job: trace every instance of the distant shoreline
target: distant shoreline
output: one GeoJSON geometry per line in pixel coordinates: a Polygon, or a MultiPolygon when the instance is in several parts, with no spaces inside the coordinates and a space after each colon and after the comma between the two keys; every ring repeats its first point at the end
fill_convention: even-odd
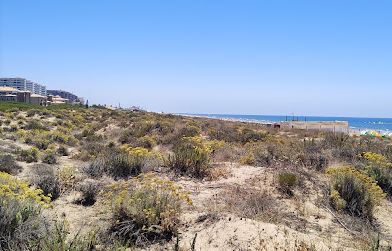
{"type": "MultiPolygon", "coordinates": [[[[348,134],[353,135],[359,135],[367,131],[376,131],[382,134],[386,134],[390,135],[392,131],[392,119],[366,118],[342,117],[326,117],[310,116],[308,117],[302,116],[299,118],[304,118],[308,119],[307,122],[326,122],[341,121],[345,121],[349,122],[348,134]],[[385,128],[377,128],[377,125],[384,125],[385,128]],[[365,125],[358,125],[359,122],[363,123],[365,125]],[[358,123],[353,125],[352,121],[358,123]]],[[[241,122],[263,124],[267,124],[284,122],[286,121],[282,118],[286,118],[286,116],[274,115],[239,115],[217,114],[195,114],[175,113],[175,115],[190,117],[201,118],[218,119],[224,121],[241,122]]],[[[294,116],[288,116],[287,115],[288,122],[294,116]]],[[[301,120],[299,121],[305,122],[305,120],[301,120]]],[[[298,118],[295,115],[294,118],[298,118]]]]}

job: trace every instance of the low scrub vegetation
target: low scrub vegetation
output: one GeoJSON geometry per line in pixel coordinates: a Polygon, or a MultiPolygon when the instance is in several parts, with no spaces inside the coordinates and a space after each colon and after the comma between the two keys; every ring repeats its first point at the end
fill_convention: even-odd
{"type": "Polygon", "coordinates": [[[331,203],[334,208],[338,210],[343,210],[354,216],[365,218],[372,221],[374,205],[377,205],[384,196],[382,189],[377,184],[374,180],[365,174],[351,167],[336,167],[334,168],[329,168],[327,172],[331,177],[331,203]]]}
{"type": "Polygon", "coordinates": [[[0,155],[0,172],[5,172],[11,174],[17,174],[21,171],[22,167],[16,163],[16,162],[13,156],[8,154],[4,155],[0,155]]]}
{"type": "Polygon", "coordinates": [[[49,197],[53,200],[57,199],[60,195],[60,181],[54,168],[51,166],[43,164],[36,164],[33,168],[33,173],[34,173],[31,180],[31,183],[43,191],[45,195],[49,197]]]}
{"type": "Polygon", "coordinates": [[[21,150],[19,156],[20,160],[29,163],[34,162],[38,162],[39,154],[39,150],[37,148],[33,147],[27,150],[21,150]]]}
{"type": "Polygon", "coordinates": [[[277,179],[278,184],[278,188],[283,192],[290,196],[293,194],[293,190],[294,188],[298,183],[298,179],[297,175],[291,172],[287,171],[282,171],[284,172],[279,173],[277,179]]]}
{"type": "Polygon", "coordinates": [[[45,196],[42,190],[30,188],[28,184],[18,180],[7,173],[0,172],[0,250],[30,250],[37,239],[44,237],[45,229],[47,223],[41,213],[42,207],[49,204],[50,198],[45,196]]]}
{"type": "Polygon", "coordinates": [[[179,224],[182,205],[184,203],[192,204],[187,194],[185,193],[171,181],[163,180],[151,174],[145,174],[132,179],[127,182],[123,181],[110,186],[105,195],[111,207],[113,214],[113,221],[111,229],[112,234],[117,239],[125,243],[129,241],[133,244],[141,246],[163,239],[169,240],[176,232],[179,224]]]}
{"type": "MultiPolygon", "coordinates": [[[[392,198],[392,142],[390,138],[356,136],[340,133],[274,128],[259,124],[170,115],[137,111],[111,110],[98,106],[88,108],[76,106],[53,106],[47,108],[22,104],[0,103],[0,197],[1,223],[0,250],[111,250],[121,246],[150,249],[157,246],[146,246],[158,242],[163,245],[168,241],[181,238],[190,233],[180,234],[187,226],[181,224],[181,216],[184,209],[199,213],[204,210],[203,215],[214,220],[236,217],[258,221],[276,222],[285,213],[285,220],[281,222],[290,227],[305,227],[308,213],[301,196],[312,199],[309,193],[325,194],[322,199],[338,212],[335,216],[367,223],[376,230],[378,225],[375,208],[381,205],[385,195],[392,198]],[[65,216],[69,221],[47,217],[53,213],[51,206],[58,207],[64,203],[73,203],[72,207],[82,211],[98,213],[104,203],[111,217],[98,217],[106,225],[96,232],[87,224],[80,235],[75,233],[77,213],[73,217],[65,216]],[[178,182],[191,188],[198,204],[196,208],[185,206],[191,199],[173,182],[178,182]],[[253,175],[264,175],[263,180],[253,179],[253,175]],[[204,206],[204,196],[213,198],[206,201],[211,205],[204,206]],[[23,178],[28,184],[14,177],[23,178]],[[49,200],[58,200],[50,205],[49,200]]],[[[313,228],[313,223],[306,226],[313,228]]]]}

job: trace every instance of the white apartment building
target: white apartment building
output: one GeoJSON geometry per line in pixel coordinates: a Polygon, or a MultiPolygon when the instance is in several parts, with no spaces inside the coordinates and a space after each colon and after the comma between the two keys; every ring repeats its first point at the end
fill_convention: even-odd
{"type": "Polygon", "coordinates": [[[23,78],[0,78],[0,86],[5,86],[12,87],[18,90],[23,91],[29,91],[33,94],[41,95],[42,96],[47,96],[46,87],[47,86],[39,84],[23,78]]]}

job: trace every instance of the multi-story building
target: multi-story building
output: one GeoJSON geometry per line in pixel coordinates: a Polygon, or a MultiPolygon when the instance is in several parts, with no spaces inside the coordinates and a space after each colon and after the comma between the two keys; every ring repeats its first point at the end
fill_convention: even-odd
{"type": "Polygon", "coordinates": [[[46,86],[28,80],[23,78],[0,78],[0,86],[5,86],[12,87],[20,91],[29,91],[33,94],[42,95],[40,96],[45,96],[47,95],[46,90],[46,86]]]}

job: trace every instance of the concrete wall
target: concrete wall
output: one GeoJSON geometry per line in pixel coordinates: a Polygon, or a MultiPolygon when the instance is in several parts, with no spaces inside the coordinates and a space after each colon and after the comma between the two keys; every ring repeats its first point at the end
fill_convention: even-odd
{"type": "Polygon", "coordinates": [[[349,125],[348,121],[289,121],[287,122],[282,122],[281,125],[284,128],[302,129],[307,130],[320,130],[324,131],[343,132],[348,133],[349,131],[349,125]]]}

